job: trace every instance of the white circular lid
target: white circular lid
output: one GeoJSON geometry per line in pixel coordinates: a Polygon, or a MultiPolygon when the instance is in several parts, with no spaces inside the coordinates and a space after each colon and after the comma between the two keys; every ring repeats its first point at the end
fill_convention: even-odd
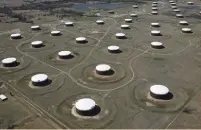
{"type": "Polygon", "coordinates": [[[51,31],[51,34],[59,34],[61,32],[59,31],[51,31]]]}
{"type": "Polygon", "coordinates": [[[180,17],[184,15],[181,14],[176,14],[176,16],[180,17]]]}
{"type": "Polygon", "coordinates": [[[104,21],[102,20],[97,20],[96,23],[104,23],[104,21]]]}
{"type": "Polygon", "coordinates": [[[116,36],[119,37],[125,37],[125,34],[123,33],[116,33],[116,36]]]}
{"type": "Polygon", "coordinates": [[[5,64],[10,64],[16,62],[18,60],[14,57],[8,57],[10,58],[6,58],[2,60],[2,63],[5,64]]]}
{"type": "Polygon", "coordinates": [[[114,45],[110,45],[112,46],[108,46],[108,50],[115,51],[115,50],[119,50],[120,48],[121,47],[114,45]]]}
{"type": "Polygon", "coordinates": [[[136,8],[138,7],[138,5],[134,5],[131,7],[136,8]]]}
{"type": "Polygon", "coordinates": [[[77,36],[76,41],[86,41],[86,38],[84,37],[78,37],[77,36]]]}
{"type": "Polygon", "coordinates": [[[177,9],[177,6],[171,6],[172,9],[177,9]]]}
{"type": "Polygon", "coordinates": [[[150,91],[155,94],[158,95],[165,95],[169,93],[169,89],[165,86],[161,85],[154,85],[150,87],[150,91]]]}
{"type": "Polygon", "coordinates": [[[186,21],[179,21],[180,24],[188,24],[188,22],[186,21]]]}
{"type": "Polygon", "coordinates": [[[132,21],[132,19],[125,19],[125,21],[132,21]]]}
{"type": "Polygon", "coordinates": [[[154,14],[158,14],[158,12],[157,11],[153,11],[150,13],[154,14]]]}
{"type": "Polygon", "coordinates": [[[176,3],[169,3],[172,5],[176,5],[176,3]]]}
{"type": "Polygon", "coordinates": [[[179,9],[175,9],[172,11],[176,12],[180,12],[180,10],[179,9]]]}
{"type": "Polygon", "coordinates": [[[69,21],[65,22],[65,25],[73,25],[73,22],[69,21]]]}
{"type": "Polygon", "coordinates": [[[45,74],[37,74],[33,76],[32,75],[31,80],[33,82],[42,82],[48,79],[48,76],[45,74]]]}
{"type": "Polygon", "coordinates": [[[30,45],[40,45],[44,42],[40,41],[34,41],[30,43],[32,44],[30,45]]]}
{"type": "Polygon", "coordinates": [[[134,13],[133,13],[132,13],[129,15],[133,17],[138,15],[134,13]]]}
{"type": "Polygon", "coordinates": [[[159,26],[161,24],[157,23],[151,23],[152,26],[159,26]]]}
{"type": "Polygon", "coordinates": [[[155,1],[151,3],[156,4],[159,3],[155,1]]]}
{"type": "Polygon", "coordinates": [[[152,30],[151,33],[154,34],[160,34],[160,31],[158,30],[152,30]]]}
{"type": "Polygon", "coordinates": [[[105,72],[110,70],[111,68],[109,65],[105,64],[100,64],[96,66],[96,70],[101,72],[105,72]]]}
{"type": "Polygon", "coordinates": [[[114,13],[114,10],[110,10],[107,12],[111,13],[114,13]]]}
{"type": "Polygon", "coordinates": [[[39,25],[35,25],[30,27],[32,28],[30,29],[36,29],[41,27],[39,25]]]}
{"type": "Polygon", "coordinates": [[[122,27],[120,28],[126,28],[131,27],[129,25],[125,24],[124,24],[120,26],[122,27]]]}
{"type": "Polygon", "coordinates": [[[169,1],[169,3],[174,3],[174,1],[169,1]]]}
{"type": "Polygon", "coordinates": [[[156,42],[151,42],[151,45],[154,46],[160,46],[164,45],[160,42],[154,41],[156,42]]]}
{"type": "Polygon", "coordinates": [[[80,99],[76,101],[75,106],[77,110],[82,111],[89,111],[93,109],[96,105],[95,101],[89,98],[82,98],[84,99],[80,99]]]}
{"type": "Polygon", "coordinates": [[[158,8],[156,7],[152,7],[152,10],[158,10],[158,8]]]}
{"type": "Polygon", "coordinates": [[[58,52],[58,55],[61,56],[68,56],[72,54],[72,52],[70,51],[62,51],[58,52]]]}
{"type": "Polygon", "coordinates": [[[182,31],[186,32],[190,32],[192,30],[189,28],[182,28],[182,31]]]}
{"type": "Polygon", "coordinates": [[[193,4],[195,2],[189,1],[188,4],[193,4]]]}
{"type": "Polygon", "coordinates": [[[19,33],[14,33],[16,34],[11,34],[11,37],[20,37],[22,35],[19,33]]]}
{"type": "Polygon", "coordinates": [[[157,4],[154,4],[153,2],[152,7],[157,7],[157,4]]]}

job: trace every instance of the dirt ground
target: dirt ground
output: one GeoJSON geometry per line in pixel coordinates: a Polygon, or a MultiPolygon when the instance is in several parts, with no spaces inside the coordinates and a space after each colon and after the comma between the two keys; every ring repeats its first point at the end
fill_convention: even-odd
{"type": "Polygon", "coordinates": [[[4,94],[9,98],[5,101],[0,101],[1,112],[0,113],[0,128],[87,128],[132,129],[137,128],[144,129],[148,128],[152,129],[173,128],[200,128],[201,113],[200,112],[200,91],[201,61],[200,57],[201,53],[200,40],[201,17],[199,13],[201,5],[199,1],[195,1],[194,5],[188,5],[186,1],[177,1],[177,5],[184,17],[185,18],[176,18],[175,14],[172,10],[168,1],[158,1],[158,15],[151,15],[151,1],[141,5],[136,9],[129,5],[125,8],[120,8],[114,9],[115,14],[110,14],[106,11],[100,12],[100,17],[75,17],[65,18],[61,20],[51,17],[49,20],[45,19],[40,19],[35,22],[42,28],[38,31],[32,31],[30,28],[32,24],[24,23],[0,23],[0,60],[9,57],[16,57],[18,62],[20,63],[17,67],[7,68],[0,66],[0,76],[1,82],[0,92],[4,94]],[[84,97],[92,98],[101,109],[98,115],[89,118],[77,117],[72,114],[75,101],[84,97]],[[150,86],[155,84],[161,84],[167,86],[173,95],[172,99],[166,102],[162,101],[155,105],[149,106],[150,101],[147,97],[150,86]],[[33,87],[30,82],[31,76],[38,73],[44,73],[48,75],[51,83],[43,87],[33,87]],[[95,74],[95,66],[101,63],[105,63],[110,65],[115,73],[107,78],[101,78],[95,74]],[[72,51],[74,57],[72,59],[64,60],[59,59],[57,53],[63,50],[72,51]],[[121,48],[121,53],[115,54],[110,54],[106,48],[110,45],[117,45],[121,48]],[[164,49],[154,49],[149,44],[154,41],[158,41],[163,43],[164,49]],[[38,40],[43,41],[44,46],[40,48],[33,48],[30,43],[38,40]],[[78,37],[86,37],[88,42],[84,44],[79,44],[74,40],[78,37]],[[139,17],[132,17],[133,22],[129,23],[125,23],[124,18],[130,18],[130,13],[136,13],[139,17]],[[14,40],[9,37],[13,33],[21,33],[23,38],[14,40]],[[116,39],[115,34],[120,32],[125,33],[126,39],[116,39]],[[161,36],[153,36],[150,34],[151,30],[161,30],[161,36]],[[60,30],[62,35],[58,36],[51,36],[51,30],[60,30]],[[191,28],[193,33],[182,33],[181,29],[185,27],[191,28]],[[67,27],[64,25],[65,21],[74,21],[74,27],[67,27]],[[161,26],[157,28],[149,26],[153,22],[159,22],[161,26]],[[184,20],[188,21],[189,25],[179,25],[179,20],[184,20]],[[104,20],[105,24],[101,25],[97,25],[95,21],[99,19],[104,20]],[[130,29],[121,29],[121,24],[126,24],[130,25],[130,29]]]}

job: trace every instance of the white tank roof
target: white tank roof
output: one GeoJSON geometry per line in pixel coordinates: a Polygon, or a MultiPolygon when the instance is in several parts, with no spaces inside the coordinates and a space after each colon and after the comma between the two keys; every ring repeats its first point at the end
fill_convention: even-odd
{"type": "Polygon", "coordinates": [[[176,14],[177,17],[183,17],[183,15],[181,14],[176,14]]]}
{"type": "Polygon", "coordinates": [[[35,25],[30,27],[32,28],[30,29],[37,29],[41,27],[39,25],[35,25]]]}
{"type": "Polygon", "coordinates": [[[126,22],[128,22],[132,21],[132,19],[125,19],[126,22]]]}
{"type": "Polygon", "coordinates": [[[156,7],[152,7],[152,10],[158,10],[158,8],[156,7]]]}
{"type": "Polygon", "coordinates": [[[153,11],[150,13],[154,14],[158,14],[158,12],[157,11],[153,11]]]}
{"type": "Polygon", "coordinates": [[[19,33],[14,33],[16,34],[11,34],[11,37],[20,37],[22,35],[19,33]]]}
{"type": "Polygon", "coordinates": [[[105,64],[100,64],[96,66],[96,70],[100,72],[105,72],[110,70],[111,68],[109,65],[105,64]]]}
{"type": "Polygon", "coordinates": [[[114,10],[110,10],[107,12],[111,13],[114,13],[114,10]]]}
{"type": "Polygon", "coordinates": [[[116,33],[116,37],[125,37],[125,34],[123,33],[116,33]]]}
{"type": "Polygon", "coordinates": [[[188,22],[186,21],[179,21],[180,24],[188,24],[188,22]]]}
{"type": "Polygon", "coordinates": [[[169,3],[172,5],[176,5],[176,3],[169,3]]]}
{"type": "Polygon", "coordinates": [[[151,26],[159,26],[161,24],[154,22],[156,23],[151,23],[151,26]]]}
{"type": "Polygon", "coordinates": [[[40,45],[44,42],[40,41],[34,41],[30,43],[32,44],[30,45],[40,45]]]}
{"type": "Polygon", "coordinates": [[[86,41],[86,38],[84,37],[78,37],[77,36],[76,41],[86,41]]]}
{"type": "Polygon", "coordinates": [[[138,5],[134,5],[131,7],[135,8],[138,8],[138,5]]]}
{"type": "Polygon", "coordinates": [[[155,94],[158,95],[165,95],[169,93],[169,89],[165,86],[161,85],[154,85],[150,87],[150,91],[155,94]]]}
{"type": "Polygon", "coordinates": [[[160,34],[160,31],[158,30],[153,30],[152,29],[151,34],[160,34]]]}
{"type": "Polygon", "coordinates": [[[51,31],[51,34],[60,34],[60,31],[56,30],[57,31],[51,31]]]}
{"type": "Polygon", "coordinates": [[[180,10],[179,9],[175,9],[172,11],[176,12],[180,12],[180,10]]]}
{"type": "Polygon", "coordinates": [[[138,15],[134,13],[131,13],[130,16],[135,17],[138,15]]]}
{"type": "Polygon", "coordinates": [[[96,23],[104,23],[104,21],[102,20],[97,20],[96,23]]]}
{"type": "Polygon", "coordinates": [[[177,6],[171,6],[172,9],[177,9],[177,6]]]}
{"type": "Polygon", "coordinates": [[[182,28],[182,31],[185,32],[191,32],[191,29],[189,28],[182,28]]]}
{"type": "Polygon", "coordinates": [[[189,0],[188,4],[194,4],[194,2],[190,1],[189,0]]]}
{"type": "Polygon", "coordinates": [[[68,56],[72,54],[72,52],[70,51],[62,51],[58,52],[58,55],[61,56],[68,56]]]}
{"type": "Polygon", "coordinates": [[[115,45],[110,45],[112,46],[108,46],[108,50],[115,51],[120,49],[120,47],[115,45]]]}
{"type": "Polygon", "coordinates": [[[130,26],[126,24],[124,24],[120,26],[122,27],[120,28],[129,28],[130,26]]]}
{"type": "Polygon", "coordinates": [[[154,46],[160,46],[164,45],[160,42],[154,41],[156,42],[151,42],[151,45],[154,46]]]}
{"type": "Polygon", "coordinates": [[[152,7],[157,7],[157,4],[152,4],[152,7]]]}
{"type": "Polygon", "coordinates": [[[14,63],[18,60],[14,57],[8,57],[10,58],[6,58],[1,61],[3,64],[9,64],[14,63]]]}
{"type": "Polygon", "coordinates": [[[66,24],[64,25],[73,25],[74,23],[70,21],[68,21],[64,23],[66,24]]]}
{"type": "Polygon", "coordinates": [[[169,1],[169,3],[174,3],[174,1],[169,1]]]}
{"type": "Polygon", "coordinates": [[[151,3],[156,4],[159,3],[155,1],[151,3]]]}
{"type": "Polygon", "coordinates": [[[77,100],[75,104],[75,108],[80,111],[89,111],[93,109],[96,105],[95,101],[89,98],[84,98],[77,100]]]}
{"type": "Polygon", "coordinates": [[[48,78],[49,77],[45,74],[37,74],[31,77],[31,79],[32,82],[43,82],[47,80],[48,78]]]}

